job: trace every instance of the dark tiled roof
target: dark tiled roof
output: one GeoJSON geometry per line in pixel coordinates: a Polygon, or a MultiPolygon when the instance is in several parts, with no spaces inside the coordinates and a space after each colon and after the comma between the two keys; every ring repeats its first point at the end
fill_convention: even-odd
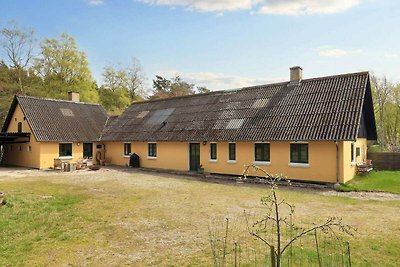
{"type": "Polygon", "coordinates": [[[299,83],[286,82],[245,88],[237,90],[223,91],[136,103],[132,105],[122,114],[106,127],[102,135],[103,141],[200,141],[204,140],[215,141],[256,141],[293,140],[356,140],[362,112],[370,118],[370,139],[376,138],[375,120],[373,116],[372,100],[368,102],[370,106],[363,108],[365,96],[371,97],[368,72],[357,73],[303,80],[299,83]]]}
{"type": "Polygon", "coordinates": [[[19,103],[37,141],[42,142],[48,142],[52,141],[56,142],[93,141],[99,140],[108,117],[104,109],[101,105],[67,101],[37,98],[26,96],[16,96],[11,107],[2,131],[6,131],[12,115],[14,111],[16,104],[19,103]]]}

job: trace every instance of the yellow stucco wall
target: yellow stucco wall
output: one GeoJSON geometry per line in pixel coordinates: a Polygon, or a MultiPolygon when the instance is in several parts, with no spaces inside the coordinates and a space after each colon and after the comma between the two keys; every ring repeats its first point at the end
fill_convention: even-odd
{"type": "MultiPolygon", "coordinates": [[[[36,168],[40,168],[40,143],[36,142],[35,137],[31,133],[30,139],[30,143],[26,143],[8,144],[5,146],[4,163],[9,165],[22,166],[36,168]]],[[[22,132],[32,133],[30,128],[26,120],[24,120],[24,115],[22,110],[19,105],[17,105],[7,130],[7,132],[18,132],[18,123],[21,122],[22,124],[22,132]]]]}
{"type": "Polygon", "coordinates": [[[354,162],[351,162],[351,141],[344,141],[343,144],[344,149],[343,158],[343,180],[341,180],[341,183],[345,183],[353,178],[356,173],[356,163],[364,162],[367,158],[367,139],[365,138],[358,138],[354,144],[354,162]],[[360,148],[361,150],[360,156],[356,156],[356,148],[360,148]]]}
{"type": "MultiPolygon", "coordinates": [[[[188,171],[188,143],[184,142],[157,142],[157,155],[156,159],[148,158],[148,142],[131,142],[131,152],[139,155],[141,167],[147,168],[164,169],[184,171],[188,171]]],[[[112,164],[123,166],[129,165],[129,157],[124,157],[124,142],[106,142],[106,158],[110,159],[112,164]]]]}
{"type": "MultiPolygon", "coordinates": [[[[57,142],[41,142],[40,145],[40,168],[46,168],[53,167],[54,165],[54,159],[58,159],[59,157],[59,143],[57,142]]],[[[63,161],[75,162],[78,160],[83,158],[83,146],[82,142],[78,142],[80,143],[72,143],[72,159],[70,158],[63,158],[63,161]]]]}
{"type": "MultiPolygon", "coordinates": [[[[315,181],[332,182],[336,181],[336,148],[334,142],[323,141],[325,142],[308,142],[309,150],[309,163],[307,167],[301,166],[289,166],[290,158],[290,142],[270,142],[270,165],[259,165],[270,174],[281,174],[291,179],[315,181]]],[[[210,150],[210,145],[201,145],[201,162],[206,172],[217,173],[224,173],[238,175],[242,175],[245,165],[254,164],[254,142],[236,142],[236,163],[228,163],[228,142],[223,143],[218,143],[217,156],[217,162],[212,162],[209,160],[210,150]]]]}
{"type": "MultiPolygon", "coordinates": [[[[326,182],[336,183],[336,171],[337,167],[336,154],[336,144],[332,141],[314,141],[308,142],[309,148],[309,162],[308,166],[290,166],[290,142],[270,142],[270,156],[271,160],[269,165],[260,166],[271,174],[282,174],[291,179],[326,182]]],[[[210,161],[210,141],[204,145],[200,141],[200,163],[204,167],[205,172],[236,175],[242,175],[245,165],[254,164],[254,142],[236,142],[236,162],[232,163],[228,162],[228,142],[218,142],[217,155],[217,161],[210,161]]],[[[189,169],[189,143],[183,142],[157,142],[157,159],[147,159],[147,142],[131,142],[132,153],[137,153],[140,158],[142,167],[149,168],[168,169],[186,171],[189,169]]],[[[339,142],[339,182],[345,182],[353,177],[355,170],[350,161],[350,142],[339,142]]],[[[106,158],[110,159],[112,164],[124,166],[128,165],[129,161],[129,157],[123,157],[123,150],[124,146],[122,142],[106,142],[106,158]]],[[[366,140],[359,139],[354,147],[362,146],[362,156],[356,158],[358,162],[364,160],[366,156],[366,140]]]]}

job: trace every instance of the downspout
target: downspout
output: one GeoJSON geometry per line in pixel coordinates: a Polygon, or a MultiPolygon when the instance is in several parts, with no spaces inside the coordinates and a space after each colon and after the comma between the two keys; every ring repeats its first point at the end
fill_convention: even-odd
{"type": "Polygon", "coordinates": [[[339,144],[337,140],[335,141],[336,147],[336,183],[337,185],[341,184],[339,182],[339,144]]]}

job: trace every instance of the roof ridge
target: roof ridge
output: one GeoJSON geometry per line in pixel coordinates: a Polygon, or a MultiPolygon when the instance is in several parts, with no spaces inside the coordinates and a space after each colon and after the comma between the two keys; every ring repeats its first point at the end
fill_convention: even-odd
{"type": "Polygon", "coordinates": [[[299,82],[305,81],[309,81],[318,80],[334,78],[341,77],[354,76],[358,75],[369,74],[369,71],[359,71],[357,72],[353,72],[341,74],[339,74],[324,76],[317,77],[311,78],[303,79],[299,82]]]}
{"type": "Polygon", "coordinates": [[[96,103],[78,102],[67,100],[59,99],[45,98],[32,96],[22,95],[16,95],[17,98],[27,98],[39,100],[51,101],[58,102],[64,102],[69,103],[80,104],[96,106],[103,106],[100,104],[96,103]]]}
{"type": "MultiPolygon", "coordinates": [[[[268,86],[274,86],[284,84],[288,84],[291,82],[289,81],[283,81],[281,82],[276,82],[265,84],[256,85],[237,88],[231,89],[218,90],[205,93],[200,93],[188,95],[171,97],[148,100],[135,102],[131,103],[131,105],[135,105],[139,104],[150,103],[169,100],[174,99],[188,98],[196,96],[204,96],[214,94],[222,93],[226,93],[243,90],[247,90],[260,88],[268,86]]],[[[340,74],[325,76],[311,78],[303,79],[299,82],[307,82],[317,80],[329,79],[339,77],[355,76],[356,75],[369,74],[369,71],[361,71],[357,72],[352,72],[348,73],[340,74]]]]}

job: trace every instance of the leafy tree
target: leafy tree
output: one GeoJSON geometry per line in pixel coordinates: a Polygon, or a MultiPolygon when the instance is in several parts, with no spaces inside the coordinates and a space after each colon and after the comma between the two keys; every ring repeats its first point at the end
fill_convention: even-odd
{"type": "Polygon", "coordinates": [[[19,87],[19,94],[25,94],[23,82],[23,76],[25,76],[24,72],[26,72],[28,67],[32,60],[33,56],[33,52],[36,44],[36,40],[34,36],[34,30],[29,30],[21,29],[16,22],[12,21],[9,25],[0,30],[0,42],[2,50],[4,51],[7,59],[7,63],[15,70],[13,73],[17,78],[18,83],[19,87]]]}
{"type": "Polygon", "coordinates": [[[375,115],[377,122],[378,140],[381,150],[394,151],[400,151],[400,84],[395,84],[389,81],[385,76],[381,77],[372,76],[371,80],[372,86],[375,115]]]}
{"type": "Polygon", "coordinates": [[[126,70],[119,66],[116,67],[112,66],[106,66],[102,74],[103,78],[103,83],[99,90],[100,101],[107,111],[115,115],[119,114],[131,104],[131,97],[130,92],[128,88],[128,76],[126,70]]]}
{"type": "Polygon", "coordinates": [[[201,87],[197,87],[197,93],[207,93],[211,92],[211,90],[203,86],[199,86],[201,87]]]}
{"type": "MultiPolygon", "coordinates": [[[[14,95],[20,94],[20,89],[17,76],[18,70],[14,68],[10,67],[2,61],[0,61],[0,127],[1,127],[7,114],[9,107],[14,95]]],[[[24,89],[27,95],[36,95],[42,86],[42,81],[39,77],[35,75],[34,71],[30,69],[26,72],[22,72],[22,75],[20,76],[24,82],[24,89]]]]}
{"type": "Polygon", "coordinates": [[[130,94],[131,100],[134,101],[140,100],[147,97],[148,93],[144,85],[144,83],[146,80],[146,76],[142,66],[140,62],[137,58],[132,58],[131,65],[126,68],[127,83],[127,87],[130,94]]]}
{"type": "Polygon", "coordinates": [[[170,80],[165,78],[161,76],[156,75],[156,79],[153,80],[153,86],[154,92],[150,99],[155,99],[173,97],[188,95],[191,95],[195,93],[194,88],[194,84],[192,84],[182,80],[180,76],[176,76],[170,80]]]}
{"type": "Polygon", "coordinates": [[[98,103],[99,99],[94,80],[93,80],[86,56],[84,52],[79,50],[76,44],[75,39],[67,34],[62,34],[59,38],[51,39],[47,38],[42,42],[40,55],[35,61],[34,67],[37,73],[44,81],[44,89],[41,93],[49,97],[62,99],[66,97],[68,91],[80,91],[82,101],[98,103]]]}

